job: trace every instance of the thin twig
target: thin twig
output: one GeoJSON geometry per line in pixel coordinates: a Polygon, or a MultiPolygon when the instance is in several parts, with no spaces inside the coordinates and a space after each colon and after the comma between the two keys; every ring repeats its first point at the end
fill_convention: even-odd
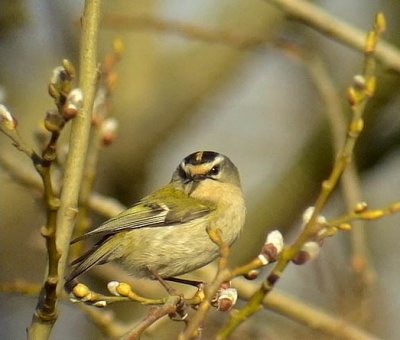
{"type": "MultiPolygon", "coordinates": [[[[368,321],[372,315],[373,306],[371,305],[370,296],[371,289],[376,277],[375,270],[371,262],[367,244],[365,224],[362,220],[352,222],[351,236],[352,252],[352,258],[351,263],[356,277],[352,281],[358,295],[354,297],[358,301],[357,306],[357,311],[353,314],[358,315],[359,320],[368,321]]],[[[310,60],[306,60],[311,75],[323,101],[327,117],[330,124],[333,137],[336,154],[338,153],[343,142],[346,129],[345,115],[342,108],[341,99],[325,66],[321,59],[315,56],[310,60]]],[[[354,163],[350,163],[341,178],[341,185],[346,206],[346,211],[352,211],[357,203],[361,202],[362,198],[362,193],[359,176],[356,167],[354,163]]]]}

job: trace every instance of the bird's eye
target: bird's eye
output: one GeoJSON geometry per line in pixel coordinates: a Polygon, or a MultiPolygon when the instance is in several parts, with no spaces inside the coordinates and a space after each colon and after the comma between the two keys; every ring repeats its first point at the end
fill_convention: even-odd
{"type": "Polygon", "coordinates": [[[220,166],[215,166],[211,168],[209,172],[210,177],[211,176],[215,176],[219,174],[220,170],[220,166]]]}

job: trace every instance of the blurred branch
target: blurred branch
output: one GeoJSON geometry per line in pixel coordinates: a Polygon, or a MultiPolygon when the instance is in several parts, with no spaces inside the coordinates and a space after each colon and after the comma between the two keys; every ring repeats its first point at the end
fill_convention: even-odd
{"type": "MultiPolygon", "coordinates": [[[[366,33],[340,20],[329,14],[310,2],[303,0],[264,0],[274,5],[281,9],[290,17],[300,21],[327,36],[347,45],[360,52],[364,52],[365,35],[366,33]]],[[[400,50],[393,45],[387,42],[380,40],[375,53],[376,59],[381,62],[386,66],[400,73],[400,50]]]]}
{"type": "Polygon", "coordinates": [[[18,162],[15,162],[11,157],[4,155],[0,155],[0,167],[12,178],[18,183],[23,186],[36,191],[43,192],[43,184],[40,179],[35,172],[30,169],[29,170],[24,166],[18,162]]]}
{"type": "MultiPolygon", "coordinates": [[[[4,155],[0,155],[0,165],[15,181],[21,185],[39,192],[43,192],[43,185],[36,173],[27,169],[18,162],[12,160],[12,158],[4,155]]],[[[89,198],[89,205],[90,209],[108,218],[116,216],[117,214],[126,209],[127,208],[117,200],[113,198],[94,192],[92,192],[89,198]]]]}
{"type": "Polygon", "coordinates": [[[172,297],[166,303],[159,307],[151,307],[146,317],[137,325],[130,331],[121,338],[121,340],[139,340],[144,331],[158,320],[165,316],[174,314],[180,301],[180,297],[172,297]]]}
{"type": "MultiPolygon", "coordinates": [[[[144,77],[147,88],[140,89],[148,96],[157,96],[152,102],[156,103],[157,97],[163,105],[142,105],[142,99],[138,98],[137,103],[136,113],[126,118],[125,122],[130,126],[131,132],[136,136],[137,142],[115,147],[116,151],[129,154],[129,158],[119,159],[119,175],[114,178],[108,174],[103,183],[112,187],[123,201],[132,201],[132,193],[140,192],[147,174],[144,166],[154,155],[158,154],[163,141],[171,137],[171,131],[185,130],[189,117],[196,113],[197,108],[224,83],[233,72],[248,55],[241,50],[226,48],[212,44],[196,44],[178,50],[159,59],[157,50],[159,46],[157,39],[148,39],[141,35],[135,35],[128,34],[127,39],[145,38],[146,45],[139,54],[146,54],[146,59],[141,61],[147,63],[148,67],[144,68],[137,64],[143,75],[136,74],[139,78],[144,77]],[[163,77],[167,81],[160,83],[160,73],[154,70],[163,70],[163,77]],[[136,180],[126,185],[127,178],[135,178],[136,180]],[[170,81],[177,78],[182,80],[171,85],[170,81]],[[156,89],[163,88],[161,92],[156,89]],[[151,55],[150,60],[147,55],[151,55]],[[153,61],[155,65],[151,66],[153,61]]],[[[256,2],[253,6],[245,6],[247,11],[238,11],[238,7],[229,5],[227,11],[216,14],[220,22],[235,22],[240,28],[244,23],[249,33],[257,35],[261,33],[264,39],[272,39],[282,20],[275,9],[260,12],[260,8],[265,8],[265,4],[256,2]]],[[[131,97],[130,85],[126,84],[123,90],[131,97]]],[[[107,22],[107,12],[103,21],[107,22]]],[[[128,16],[123,11],[121,16],[128,16]]],[[[136,103],[129,102],[130,107],[136,103]]]]}
{"type": "MultiPolygon", "coordinates": [[[[293,320],[303,324],[308,327],[319,331],[333,337],[341,339],[366,340],[378,339],[372,335],[339,317],[336,317],[318,309],[317,307],[304,302],[292,296],[286,294],[275,289],[262,300],[263,306],[293,320]]],[[[241,280],[235,280],[234,285],[237,289],[241,298],[245,300],[249,300],[257,288],[257,284],[240,279],[241,280]]]]}
{"type": "Polygon", "coordinates": [[[40,291],[42,286],[38,283],[35,283],[24,280],[19,279],[9,282],[10,281],[0,282],[0,292],[5,293],[15,293],[27,295],[32,296],[36,296],[40,291]]]}
{"type": "Polygon", "coordinates": [[[164,33],[164,32],[176,34],[187,38],[199,40],[212,43],[220,43],[234,48],[245,49],[252,48],[270,42],[271,38],[262,34],[246,34],[229,29],[219,29],[207,28],[203,26],[187,23],[159,18],[143,14],[135,15],[136,14],[125,15],[113,13],[105,13],[103,22],[105,26],[117,29],[146,29],[164,33]]]}
{"type": "MultiPolygon", "coordinates": [[[[127,332],[128,328],[116,320],[115,320],[113,312],[105,310],[100,310],[96,308],[91,307],[84,304],[77,304],[88,316],[95,325],[100,329],[102,333],[109,337],[113,337],[114,338],[119,337],[127,332]]],[[[10,282],[0,282],[0,293],[14,293],[27,295],[32,296],[37,296],[42,288],[41,284],[18,279],[10,282]]],[[[66,299],[69,298],[64,292],[61,296],[66,299]]]]}
{"type": "MultiPolygon", "coordinates": [[[[251,49],[271,42],[271,37],[260,34],[246,34],[230,29],[223,29],[207,28],[202,26],[154,17],[143,14],[131,15],[128,16],[114,13],[106,13],[103,21],[105,26],[121,29],[149,29],[158,32],[165,32],[177,34],[186,38],[195,39],[207,42],[223,44],[234,48],[245,49],[251,49]]],[[[302,0],[264,0],[277,6],[294,19],[299,20],[320,32],[362,53],[365,37],[365,32],[332,16],[309,2],[302,0]]],[[[390,43],[381,40],[376,51],[376,58],[386,66],[400,73],[400,50],[390,43]]]]}
{"type": "Polygon", "coordinates": [[[84,311],[93,323],[107,338],[117,338],[126,333],[128,329],[128,327],[116,320],[114,313],[111,311],[103,309],[100,309],[82,304],[78,304],[80,309],[84,311]]]}

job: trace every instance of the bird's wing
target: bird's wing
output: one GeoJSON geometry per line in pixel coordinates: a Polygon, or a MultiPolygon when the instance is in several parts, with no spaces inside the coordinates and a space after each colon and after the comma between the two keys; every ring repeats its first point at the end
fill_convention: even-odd
{"type": "Polygon", "coordinates": [[[139,202],[115,217],[110,219],[95,229],[85,234],[74,239],[71,244],[93,236],[105,237],[110,236],[119,232],[140,228],[149,227],[160,227],[174,225],[179,225],[201,217],[205,216],[215,210],[215,206],[190,197],[180,190],[171,190],[170,187],[167,195],[161,191],[155,193],[146,197],[139,202]]]}
{"type": "Polygon", "coordinates": [[[130,208],[104,223],[97,228],[73,240],[71,244],[83,239],[93,237],[99,238],[95,245],[80,257],[74,260],[71,264],[73,268],[66,278],[66,289],[70,290],[76,277],[85,272],[96,265],[105,263],[114,260],[118,255],[115,251],[115,247],[110,247],[108,242],[111,238],[124,238],[123,232],[140,228],[161,227],[174,225],[178,226],[199,218],[205,217],[217,208],[211,202],[205,202],[189,197],[184,191],[167,187],[146,197],[130,208]]]}

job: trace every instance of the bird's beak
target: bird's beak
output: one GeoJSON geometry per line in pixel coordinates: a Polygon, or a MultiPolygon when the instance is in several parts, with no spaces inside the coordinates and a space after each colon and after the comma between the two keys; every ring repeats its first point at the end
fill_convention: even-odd
{"type": "Polygon", "coordinates": [[[194,182],[198,182],[204,179],[205,179],[206,176],[203,174],[192,174],[191,176],[191,180],[194,182]]]}

